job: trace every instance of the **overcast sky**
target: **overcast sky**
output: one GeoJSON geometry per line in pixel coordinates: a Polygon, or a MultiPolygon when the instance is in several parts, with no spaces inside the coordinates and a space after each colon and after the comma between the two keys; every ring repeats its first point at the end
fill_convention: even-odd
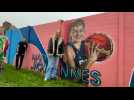
{"type": "Polygon", "coordinates": [[[97,14],[103,13],[105,12],[0,12],[0,26],[4,21],[8,21],[10,22],[14,25],[19,28],[22,27],[24,27],[30,25],[37,25],[47,23],[54,21],[56,21],[60,19],[66,20],[70,20],[71,19],[83,17],[97,14]]]}

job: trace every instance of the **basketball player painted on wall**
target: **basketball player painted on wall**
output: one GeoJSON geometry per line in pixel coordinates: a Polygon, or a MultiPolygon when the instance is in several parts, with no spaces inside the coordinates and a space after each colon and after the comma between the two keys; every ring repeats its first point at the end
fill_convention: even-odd
{"type": "MultiPolygon", "coordinates": [[[[71,23],[68,35],[68,44],[65,52],[65,56],[66,60],[65,61],[67,66],[69,70],[76,70],[78,69],[83,70],[87,70],[85,76],[81,75],[81,78],[85,80],[88,80],[89,68],[97,61],[101,61],[105,60],[108,56],[112,54],[112,42],[110,41],[108,37],[102,34],[94,34],[90,36],[86,39],[84,41],[83,37],[85,32],[85,24],[83,20],[82,19],[78,19],[71,23]],[[99,41],[99,43],[96,41],[100,40],[100,39],[104,41],[99,41]],[[106,49],[104,47],[108,48],[108,50],[104,50],[106,49]],[[103,43],[103,47],[102,45],[103,43]]],[[[84,81],[87,83],[88,83],[88,81],[84,81]]]]}
{"type": "MultiPolygon", "coordinates": [[[[67,35],[69,35],[67,48],[65,52],[66,57],[67,59],[66,58],[66,63],[70,71],[75,70],[80,70],[78,69],[84,70],[86,69],[87,70],[87,74],[85,78],[88,79],[88,70],[87,66],[88,62],[88,58],[89,52],[88,54],[88,49],[85,44],[83,40],[83,37],[85,29],[85,24],[83,20],[82,19],[78,19],[73,22],[72,23],[69,30],[69,34],[67,35]]],[[[84,78],[82,75],[80,79],[80,81],[82,77],[84,78]]],[[[85,82],[88,83],[88,81],[85,82]]]]}

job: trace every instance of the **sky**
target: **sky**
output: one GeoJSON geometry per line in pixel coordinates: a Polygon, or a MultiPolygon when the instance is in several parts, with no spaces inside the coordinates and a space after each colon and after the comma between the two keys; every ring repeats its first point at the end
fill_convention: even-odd
{"type": "Polygon", "coordinates": [[[94,15],[102,13],[105,13],[103,12],[0,12],[0,24],[1,26],[4,21],[8,21],[12,23],[14,25],[19,28],[24,27],[29,25],[34,26],[36,25],[48,23],[59,20],[60,19],[64,20],[68,20],[78,18],[87,16],[94,15]]]}

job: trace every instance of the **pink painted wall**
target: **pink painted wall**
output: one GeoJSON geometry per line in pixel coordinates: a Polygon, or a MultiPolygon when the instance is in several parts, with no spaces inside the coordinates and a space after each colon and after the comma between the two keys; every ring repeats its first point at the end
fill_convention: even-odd
{"type": "Polygon", "coordinates": [[[94,65],[95,66],[90,69],[90,70],[95,69],[99,71],[100,71],[101,74],[102,86],[118,86],[118,73],[119,75],[118,66],[118,48],[117,50],[118,46],[118,13],[105,13],[107,14],[102,14],[94,16],[82,18],[86,21],[86,32],[85,37],[86,37],[92,33],[97,32],[101,32],[107,34],[112,39],[114,47],[113,53],[111,57],[102,62],[99,62],[94,65]]]}
{"type": "Polygon", "coordinates": [[[59,28],[60,30],[60,22],[55,22],[51,23],[45,24],[34,26],[35,32],[36,32],[39,39],[43,45],[44,48],[47,52],[48,42],[53,33],[56,32],[59,28]]]}
{"type": "Polygon", "coordinates": [[[130,78],[132,70],[134,67],[134,52],[133,54],[134,50],[134,13],[132,12],[128,13],[127,11],[125,14],[124,12],[124,27],[123,25],[124,29],[124,32],[122,33],[124,37],[122,38],[124,39],[123,44],[124,44],[123,51],[124,49],[123,53],[124,51],[123,58],[123,66],[124,64],[123,69],[124,67],[123,73],[124,81],[123,81],[125,85],[125,86],[129,86],[128,85],[130,78]]]}
{"type": "MultiPolygon", "coordinates": [[[[85,21],[86,25],[86,29],[84,37],[85,38],[95,32],[101,32],[106,34],[112,39],[114,48],[111,57],[106,60],[105,61],[96,63],[90,70],[96,69],[96,70],[100,71],[101,75],[102,85],[100,86],[109,86],[113,87],[122,86],[128,86],[132,69],[134,65],[134,52],[133,54],[134,48],[134,23],[134,13],[116,12],[109,12],[111,13],[107,13],[90,16],[85,17],[81,18],[85,21]]],[[[56,22],[40,25],[34,26],[34,28],[40,40],[43,45],[44,49],[47,50],[48,42],[49,39],[53,32],[54,32],[61,28],[63,39],[64,37],[65,42],[67,42],[68,30],[68,28],[72,20],[68,20],[64,22],[60,28],[61,23],[60,22],[56,22]]],[[[32,60],[30,60],[32,56],[32,52],[36,53],[39,51],[35,48],[36,47],[30,46],[26,55],[24,63],[24,66],[30,65],[31,67],[32,63],[32,60]]]]}
{"type": "MultiPolygon", "coordinates": [[[[118,49],[118,13],[107,13],[105,14],[101,14],[93,16],[90,16],[82,18],[85,22],[86,26],[86,30],[84,36],[85,38],[95,32],[101,32],[105,33],[110,37],[111,37],[114,43],[114,48],[115,46],[113,54],[110,58],[105,61],[98,63],[95,64],[90,70],[96,69],[96,70],[100,71],[102,76],[101,77],[102,82],[102,86],[117,86],[118,84],[118,77],[117,77],[119,72],[118,71],[118,57],[117,59],[118,54],[117,51],[118,53],[117,47],[118,49]]],[[[70,24],[71,20],[69,21],[65,21],[64,26],[64,39],[67,40],[67,33],[69,32],[67,32],[69,24],[70,24]]]]}
{"type": "MultiPolygon", "coordinates": [[[[45,51],[47,51],[48,43],[50,36],[60,28],[60,22],[55,22],[51,23],[45,24],[34,26],[35,33],[36,32],[39,39],[42,44],[43,48],[44,46],[45,51]]],[[[31,67],[33,64],[32,58],[32,54],[39,54],[40,53],[38,49],[39,48],[37,48],[33,45],[31,43],[28,47],[27,51],[24,58],[23,64],[24,68],[29,69],[31,69],[31,67]]]]}
{"type": "MultiPolygon", "coordinates": [[[[33,64],[32,58],[32,54],[39,54],[40,53],[38,49],[39,48],[36,48],[33,44],[29,44],[26,52],[24,58],[22,66],[25,70],[26,69],[30,70],[33,64]]],[[[15,64],[16,60],[15,62],[16,58],[15,56],[14,62],[14,66],[15,64]]]]}
{"type": "Polygon", "coordinates": [[[36,54],[35,55],[40,53],[38,49],[39,48],[36,48],[33,44],[29,44],[27,51],[25,54],[23,64],[22,66],[25,68],[30,70],[33,64],[32,58],[32,54],[36,54]]]}
{"type": "MultiPolygon", "coordinates": [[[[133,54],[134,48],[134,26],[134,13],[132,12],[127,13],[123,12],[110,12],[112,13],[107,13],[90,16],[85,17],[81,18],[85,21],[86,25],[86,27],[85,38],[91,34],[95,32],[100,32],[105,33],[113,40],[114,50],[112,56],[108,59],[102,62],[99,62],[94,65],[90,70],[96,69],[96,70],[100,71],[102,76],[101,77],[102,82],[102,86],[110,86],[115,87],[113,86],[118,86],[122,87],[123,86],[127,87],[128,86],[132,70],[134,66],[134,52],[133,54]]],[[[64,26],[64,39],[67,40],[67,30],[69,25],[72,20],[68,20],[70,21],[65,21],[64,26]]]]}

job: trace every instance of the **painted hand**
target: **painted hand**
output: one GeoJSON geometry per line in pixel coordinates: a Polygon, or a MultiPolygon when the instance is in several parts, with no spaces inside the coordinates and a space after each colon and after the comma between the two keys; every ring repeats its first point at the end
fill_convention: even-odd
{"type": "Polygon", "coordinates": [[[89,61],[88,66],[91,67],[93,63],[94,64],[95,63],[97,59],[100,52],[98,50],[98,45],[97,45],[93,42],[91,45],[91,50],[88,61],[89,61]]]}

